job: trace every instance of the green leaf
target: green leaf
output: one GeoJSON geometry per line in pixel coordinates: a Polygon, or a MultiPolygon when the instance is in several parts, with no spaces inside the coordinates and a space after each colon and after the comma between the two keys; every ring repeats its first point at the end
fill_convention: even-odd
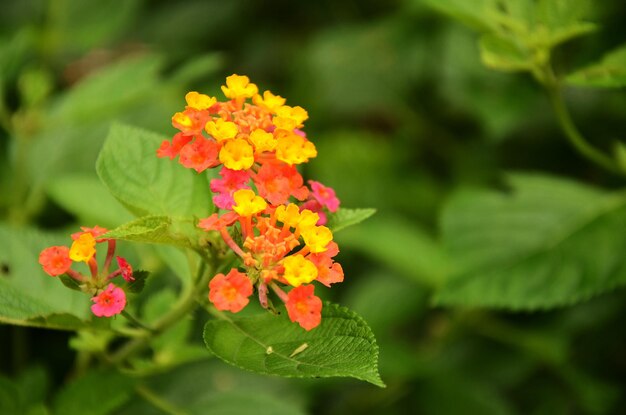
{"type": "Polygon", "coordinates": [[[436,295],[436,303],[450,305],[501,307],[515,309],[547,308],[568,305],[612,289],[626,283],[626,262],[623,257],[626,246],[626,234],[622,231],[626,222],[626,193],[609,193],[566,180],[544,176],[519,174],[509,176],[508,181],[512,189],[509,194],[490,191],[468,191],[455,195],[444,211],[442,222],[443,239],[453,266],[453,273],[436,295]]]}
{"type": "Polygon", "coordinates": [[[83,294],[66,288],[57,278],[51,277],[43,272],[38,262],[39,253],[46,247],[60,244],[61,237],[26,228],[16,228],[0,225],[0,263],[9,270],[0,276],[0,322],[22,325],[67,329],[72,329],[82,325],[89,314],[89,297],[83,294]]]}
{"type": "Polygon", "coordinates": [[[49,196],[60,206],[77,217],[81,223],[94,224],[109,228],[131,220],[133,216],[117,201],[95,175],[77,174],[68,174],[52,180],[48,185],[46,190],[49,196]]]}
{"type": "Polygon", "coordinates": [[[622,169],[622,171],[626,172],[626,144],[623,143],[617,140],[614,144],[613,149],[614,157],[617,162],[618,166],[622,169]]]}
{"type": "Polygon", "coordinates": [[[626,44],[606,54],[599,63],[594,64],[578,70],[567,76],[566,81],[572,85],[587,87],[612,88],[617,88],[626,86],[626,44]]]}
{"type": "Polygon", "coordinates": [[[286,402],[272,395],[255,391],[235,391],[229,392],[215,393],[202,397],[186,408],[189,413],[195,415],[209,414],[216,415],[230,415],[234,414],[241,415],[303,415],[307,413],[297,406],[289,402],[286,402]]]}
{"type": "Polygon", "coordinates": [[[497,1],[493,0],[478,0],[470,2],[462,0],[421,0],[429,6],[438,11],[454,19],[459,21],[476,30],[485,31],[495,29],[497,22],[490,18],[497,9],[497,1]]]}
{"type": "Polygon", "coordinates": [[[191,233],[197,232],[192,219],[186,220],[178,220],[165,216],[144,216],[120,226],[106,233],[105,237],[114,239],[146,243],[173,245],[183,247],[194,247],[193,243],[187,235],[191,233]]]}
{"type": "Polygon", "coordinates": [[[109,414],[129,400],[133,393],[133,380],[117,372],[107,371],[92,371],[83,377],[76,380],[65,387],[56,397],[54,401],[54,413],[68,415],[105,415],[109,414]]]}
{"type": "Polygon", "coordinates": [[[139,216],[151,214],[176,216],[197,215],[207,216],[213,209],[207,181],[204,175],[199,175],[177,163],[170,160],[157,158],[156,151],[165,137],[137,128],[116,124],[111,129],[97,161],[96,167],[99,177],[115,197],[139,216]]]}
{"type": "Polygon", "coordinates": [[[350,226],[355,225],[365,220],[373,215],[377,211],[371,208],[359,209],[340,208],[337,212],[328,215],[328,221],[327,226],[334,232],[336,232],[350,226]]]}
{"type": "Polygon", "coordinates": [[[80,291],[82,292],[80,285],[76,280],[70,277],[66,274],[57,277],[63,284],[65,286],[73,290],[80,291]]]}
{"type": "Polygon", "coordinates": [[[288,377],[320,377],[347,376],[366,381],[378,386],[385,387],[377,371],[378,349],[374,336],[364,320],[353,312],[332,304],[325,304],[322,313],[322,322],[320,326],[308,332],[289,320],[284,309],[282,315],[276,316],[268,313],[246,318],[233,318],[221,312],[220,319],[210,321],[205,325],[204,340],[209,350],[224,361],[235,366],[258,373],[288,377]]]}
{"type": "Polygon", "coordinates": [[[360,226],[348,230],[337,236],[338,246],[365,253],[368,257],[378,261],[402,275],[429,286],[436,286],[440,284],[448,268],[448,264],[441,246],[421,228],[414,223],[395,216],[386,216],[381,214],[360,226]]]}
{"type": "Polygon", "coordinates": [[[489,34],[481,37],[479,46],[482,61],[485,66],[493,69],[505,71],[527,71],[532,69],[533,63],[526,50],[522,47],[514,42],[513,40],[495,35],[489,34]]]}
{"type": "Polygon", "coordinates": [[[128,283],[127,287],[129,292],[135,293],[139,293],[145,288],[146,279],[150,276],[150,272],[143,270],[133,270],[133,277],[135,279],[128,283]]]}

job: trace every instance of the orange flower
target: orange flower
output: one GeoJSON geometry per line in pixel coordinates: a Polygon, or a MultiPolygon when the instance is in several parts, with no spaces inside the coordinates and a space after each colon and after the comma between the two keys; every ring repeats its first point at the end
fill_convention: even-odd
{"type": "Polygon", "coordinates": [[[232,269],[226,276],[223,274],[217,274],[211,281],[209,285],[209,299],[215,306],[219,310],[226,311],[230,311],[234,313],[241,311],[249,302],[248,296],[252,295],[253,289],[252,285],[246,274],[240,272],[235,269],[232,269]]]}
{"type": "Polygon", "coordinates": [[[314,286],[310,285],[304,285],[292,289],[288,294],[288,300],[286,304],[289,317],[292,322],[296,322],[303,328],[308,331],[318,326],[321,322],[321,316],[322,302],[319,297],[314,295],[314,286]]]}

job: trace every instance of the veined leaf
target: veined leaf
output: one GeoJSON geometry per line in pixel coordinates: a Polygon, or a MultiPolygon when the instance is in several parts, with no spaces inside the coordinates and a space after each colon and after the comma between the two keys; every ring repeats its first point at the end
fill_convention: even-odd
{"type": "Polygon", "coordinates": [[[487,191],[464,192],[453,198],[445,209],[442,221],[443,237],[454,271],[436,296],[437,304],[498,307],[516,309],[547,308],[571,304],[626,284],[626,263],[624,255],[626,248],[626,194],[606,192],[562,179],[529,175],[511,175],[508,181],[513,189],[510,194],[487,191]]]}
{"type": "Polygon", "coordinates": [[[360,223],[373,215],[377,211],[371,208],[357,209],[340,208],[337,212],[328,215],[328,221],[327,226],[334,232],[336,232],[347,227],[360,223]]]}
{"type": "Polygon", "coordinates": [[[209,350],[226,362],[235,366],[258,373],[290,377],[318,377],[349,376],[384,387],[377,370],[378,348],[373,334],[363,319],[353,312],[333,304],[325,304],[322,313],[322,322],[320,326],[308,332],[289,320],[284,311],[279,317],[268,313],[246,318],[234,318],[222,313],[220,319],[210,321],[205,325],[204,336],[205,342],[209,350]]]}
{"type": "Polygon", "coordinates": [[[157,158],[156,153],[160,143],[166,138],[138,128],[117,124],[112,127],[96,163],[98,175],[114,196],[139,216],[151,214],[160,215],[209,215],[213,208],[206,178],[170,160],[157,158]]]}
{"type": "Polygon", "coordinates": [[[187,221],[183,220],[178,220],[165,216],[144,216],[120,226],[108,232],[105,237],[122,240],[146,243],[164,244],[185,247],[194,247],[188,235],[196,231],[191,218],[187,221]]]}

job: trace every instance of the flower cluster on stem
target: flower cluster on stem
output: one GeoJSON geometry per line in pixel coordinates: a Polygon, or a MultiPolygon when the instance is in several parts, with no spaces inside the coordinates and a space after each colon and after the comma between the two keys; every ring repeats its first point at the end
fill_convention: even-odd
{"type": "Polygon", "coordinates": [[[116,256],[117,270],[110,271],[111,266],[116,249],[116,240],[102,237],[108,230],[98,226],[92,228],[81,227],[81,231],[70,235],[73,241],[70,247],[64,246],[52,246],[45,249],[40,253],[39,262],[46,273],[54,277],[65,275],[74,280],[83,292],[90,294],[92,302],[91,310],[97,317],[111,317],[121,313],[126,305],[126,295],[124,290],[113,281],[115,277],[121,276],[127,283],[134,280],[132,267],[123,257],[116,256]],[[107,253],[101,269],[96,260],[96,246],[100,243],[107,243],[107,253]],[[88,276],[71,268],[74,262],[83,262],[87,264],[89,271],[88,276]]]}
{"type": "Polygon", "coordinates": [[[219,233],[225,242],[241,259],[241,268],[214,276],[209,285],[209,300],[220,310],[238,312],[246,306],[255,288],[261,305],[266,309],[271,305],[270,292],[285,303],[291,320],[309,331],[320,324],[322,302],[314,293],[312,282],[317,281],[327,286],[343,280],[343,269],[334,259],[339,251],[330,229],[325,226],[328,212],[337,212],[340,203],[333,189],[313,180],[306,183],[296,167],[317,156],[317,149],[302,129],[309,113],[300,106],[288,106],[285,99],[266,90],[261,95],[257,86],[246,77],[234,74],[226,78],[226,84],[221,88],[227,100],[220,101],[215,97],[192,91],[185,96],[186,108],[172,117],[172,125],[180,131],[170,140],[165,140],[157,151],[158,157],[177,159],[182,165],[199,173],[207,169],[219,168],[219,177],[210,181],[214,204],[222,211],[201,220],[197,226],[207,231],[219,233]],[[235,242],[234,234],[241,235],[241,244],[235,242]]]}

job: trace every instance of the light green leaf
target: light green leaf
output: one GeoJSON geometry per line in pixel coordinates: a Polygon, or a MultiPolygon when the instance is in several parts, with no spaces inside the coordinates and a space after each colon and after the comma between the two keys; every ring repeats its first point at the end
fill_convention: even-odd
{"type": "Polygon", "coordinates": [[[488,34],[481,37],[479,46],[482,61],[484,65],[493,69],[505,71],[526,71],[532,69],[533,63],[525,49],[510,39],[497,36],[497,35],[488,34]]]}
{"type": "Polygon", "coordinates": [[[88,315],[89,297],[79,292],[68,289],[56,278],[51,277],[43,272],[38,262],[39,253],[46,247],[53,245],[58,245],[61,238],[31,229],[15,228],[0,225],[0,263],[8,268],[7,273],[0,276],[0,322],[23,325],[71,329],[81,326],[88,315]]]}
{"type": "Polygon", "coordinates": [[[282,315],[276,316],[268,313],[246,318],[235,318],[222,313],[220,319],[210,321],[205,325],[204,340],[209,350],[226,362],[235,366],[258,373],[288,377],[320,377],[349,376],[383,387],[377,368],[378,350],[374,336],[364,320],[355,313],[333,304],[325,304],[322,313],[322,324],[309,332],[289,320],[284,309],[282,315]]]}
{"type": "Polygon", "coordinates": [[[198,232],[193,225],[193,219],[183,220],[174,219],[166,216],[144,216],[120,226],[106,233],[106,237],[114,239],[145,243],[149,243],[173,245],[183,247],[195,247],[188,235],[198,232]]]}
{"type": "Polygon", "coordinates": [[[81,223],[98,225],[109,228],[131,220],[132,216],[111,194],[95,175],[91,176],[83,174],[68,174],[52,180],[47,187],[47,193],[57,204],[80,219],[81,223]]]}
{"type": "Polygon", "coordinates": [[[165,137],[137,128],[116,124],[111,129],[96,164],[98,175],[114,196],[138,215],[154,214],[159,215],[197,215],[208,216],[213,209],[208,188],[208,183],[205,177],[194,172],[171,160],[157,158],[156,151],[165,137]]]}
{"type": "Polygon", "coordinates": [[[587,0],[539,0],[535,7],[535,13],[536,21],[533,32],[535,33],[544,34],[546,46],[553,47],[572,39],[589,33],[597,29],[597,25],[591,22],[585,21],[590,9],[590,2],[587,0]]]}
{"type": "Polygon", "coordinates": [[[65,387],[56,397],[54,401],[54,413],[68,415],[105,415],[109,414],[129,400],[133,393],[133,380],[117,372],[107,371],[92,371],[83,377],[76,380],[65,387]]]}
{"type": "Polygon", "coordinates": [[[570,84],[578,86],[589,87],[617,88],[626,86],[626,44],[606,54],[599,63],[594,64],[578,70],[567,76],[566,81],[570,84]]]}
{"type": "Polygon", "coordinates": [[[359,209],[340,208],[337,212],[328,215],[328,221],[327,226],[334,232],[336,232],[350,226],[355,225],[365,220],[373,215],[377,211],[371,208],[359,209]]]}
{"type": "Polygon", "coordinates": [[[450,202],[444,212],[442,222],[443,240],[455,270],[436,296],[436,303],[450,305],[501,307],[515,309],[547,308],[571,304],[612,289],[626,283],[626,262],[624,258],[626,235],[623,231],[626,221],[626,194],[605,192],[563,179],[522,174],[509,176],[508,181],[512,189],[509,194],[487,191],[469,191],[458,194],[450,202]]]}

